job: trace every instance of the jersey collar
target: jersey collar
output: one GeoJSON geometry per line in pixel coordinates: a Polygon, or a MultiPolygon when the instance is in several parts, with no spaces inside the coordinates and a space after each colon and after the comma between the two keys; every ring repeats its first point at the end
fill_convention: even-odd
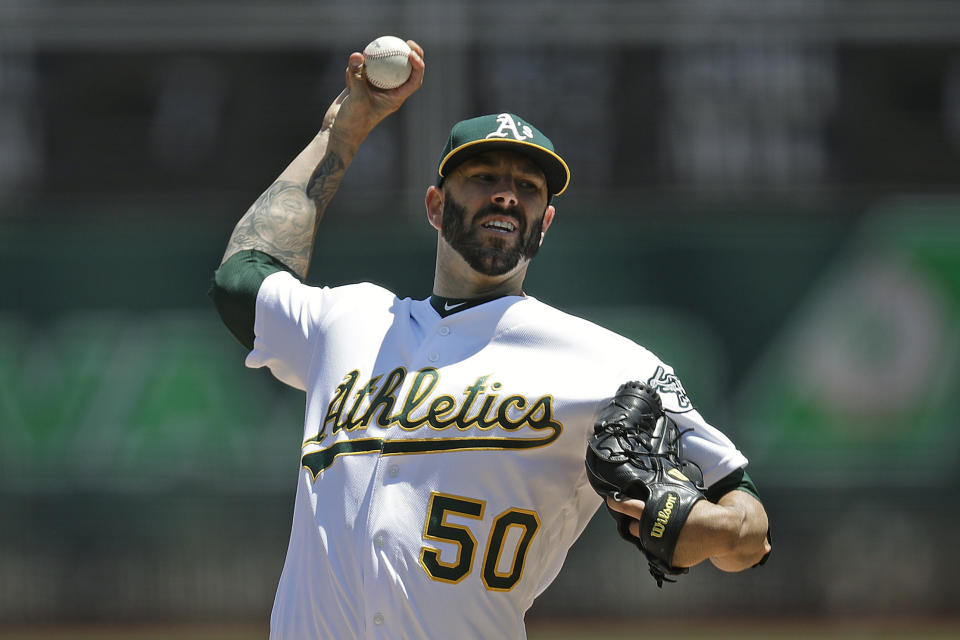
{"type": "Polygon", "coordinates": [[[447,317],[460,311],[466,310],[505,296],[505,294],[487,297],[462,299],[464,298],[448,298],[435,295],[431,295],[429,299],[430,304],[441,317],[447,317]]]}

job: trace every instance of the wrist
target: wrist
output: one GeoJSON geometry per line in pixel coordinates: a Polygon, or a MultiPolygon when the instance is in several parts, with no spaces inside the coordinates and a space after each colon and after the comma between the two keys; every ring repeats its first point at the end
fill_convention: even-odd
{"type": "Polygon", "coordinates": [[[713,503],[706,500],[700,500],[691,511],[679,536],[673,562],[678,566],[692,566],[706,559],[729,554],[736,548],[739,539],[743,521],[743,513],[738,509],[713,503]]]}
{"type": "Polygon", "coordinates": [[[328,136],[328,148],[336,150],[341,157],[346,158],[351,158],[354,156],[372,128],[349,127],[335,123],[329,128],[320,134],[326,133],[328,136]]]}

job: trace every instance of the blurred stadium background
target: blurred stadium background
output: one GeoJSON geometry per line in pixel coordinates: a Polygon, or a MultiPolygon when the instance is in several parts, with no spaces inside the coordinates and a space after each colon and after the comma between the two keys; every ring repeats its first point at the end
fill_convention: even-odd
{"type": "Polygon", "coordinates": [[[960,511],[960,4],[949,0],[675,0],[669,1],[255,0],[0,0],[0,551],[0,629],[169,623],[265,629],[288,535],[298,463],[302,397],[242,365],[244,352],[220,324],[205,294],[234,222],[316,131],[328,103],[341,89],[346,56],[379,34],[401,34],[425,45],[428,69],[423,89],[367,140],[328,213],[317,244],[311,279],[336,284],[366,278],[416,298],[430,294],[434,245],[421,203],[451,122],[480,113],[513,110],[548,132],[573,168],[571,190],[557,201],[559,219],[527,280],[529,294],[620,330],[672,362],[701,411],[730,434],[745,452],[774,522],[775,552],[765,569],[729,577],[706,566],[660,592],[600,514],[571,552],[565,569],[528,615],[532,625],[597,616],[622,626],[645,620],[730,621],[760,617],[773,637],[780,621],[856,621],[867,638],[906,620],[949,625],[957,620],[960,511]]]}

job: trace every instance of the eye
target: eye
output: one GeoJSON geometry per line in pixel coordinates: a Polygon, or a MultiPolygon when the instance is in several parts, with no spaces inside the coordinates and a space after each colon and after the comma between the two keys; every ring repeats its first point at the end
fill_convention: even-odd
{"type": "Polygon", "coordinates": [[[539,194],[545,189],[545,185],[543,181],[536,178],[524,177],[518,177],[516,181],[517,189],[528,194],[539,194]]]}
{"type": "Polygon", "coordinates": [[[476,173],[471,176],[471,178],[477,181],[482,182],[491,182],[495,180],[494,176],[488,173],[476,173]]]}

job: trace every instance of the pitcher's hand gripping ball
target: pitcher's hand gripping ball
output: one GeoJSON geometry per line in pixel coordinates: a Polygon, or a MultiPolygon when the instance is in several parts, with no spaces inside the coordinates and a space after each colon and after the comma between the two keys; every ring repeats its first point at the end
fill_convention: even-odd
{"type": "Polygon", "coordinates": [[[363,51],[365,72],[368,82],[379,89],[393,89],[403,84],[410,76],[412,69],[408,56],[412,50],[405,41],[397,37],[391,36],[381,36],[369,43],[363,51]]]}
{"type": "Polygon", "coordinates": [[[674,566],[672,560],[679,534],[693,506],[704,497],[700,484],[702,477],[698,466],[682,458],[680,433],[675,423],[664,413],[659,395],[653,388],[641,382],[628,382],[621,385],[613,399],[600,413],[586,451],[586,468],[589,481],[598,494],[616,499],[635,498],[646,502],[639,522],[641,535],[638,539],[629,532],[629,525],[634,519],[608,508],[617,523],[621,537],[637,545],[647,558],[651,574],[662,589],[663,580],[674,581],[665,576],[685,574],[689,569],[674,566]]]}

